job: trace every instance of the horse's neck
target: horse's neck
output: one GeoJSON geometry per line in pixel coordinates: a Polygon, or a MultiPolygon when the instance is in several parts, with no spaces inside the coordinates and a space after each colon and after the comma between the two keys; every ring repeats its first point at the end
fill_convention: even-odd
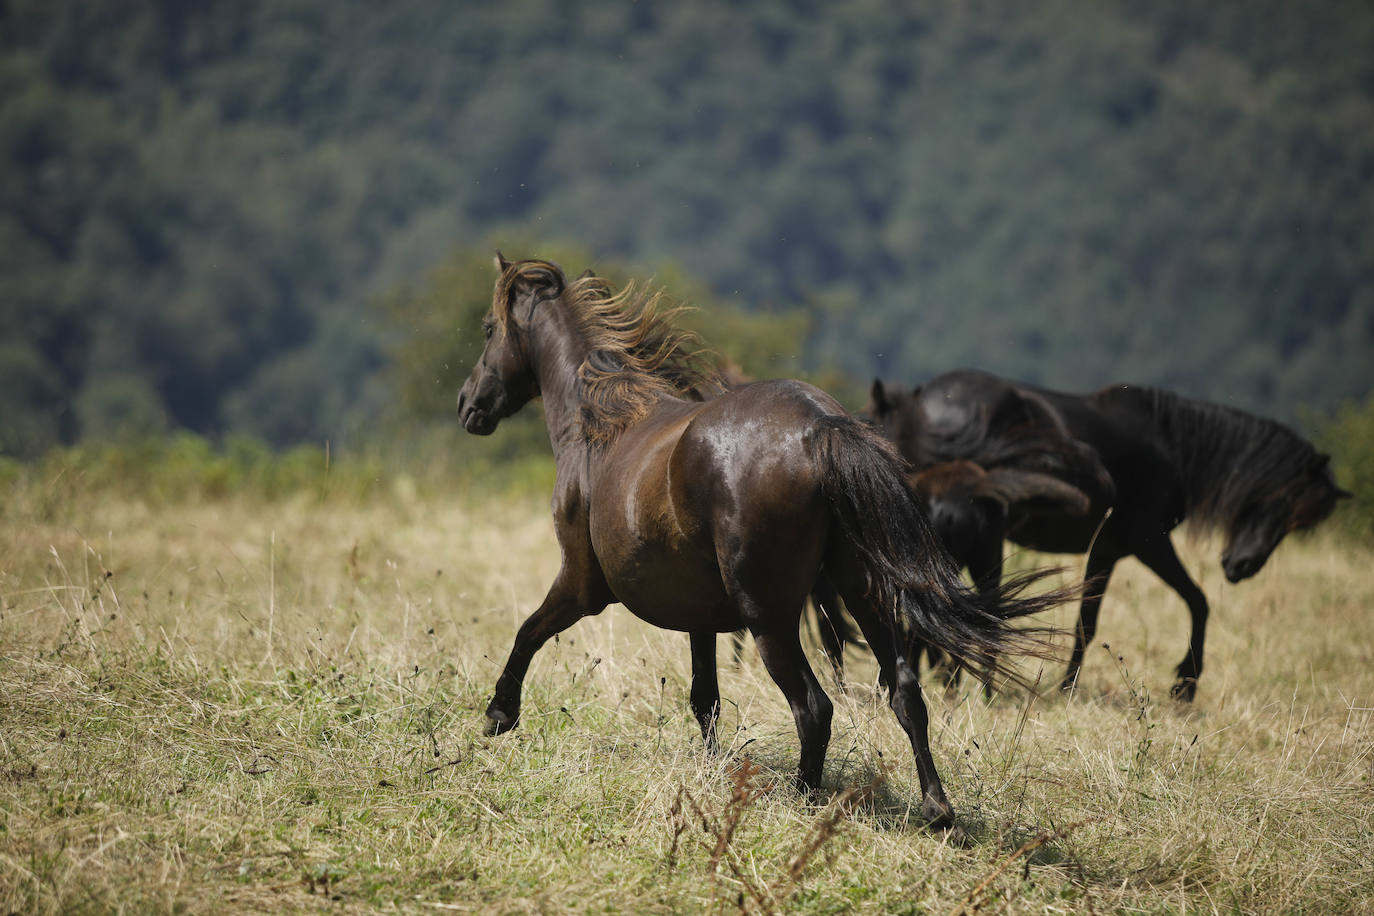
{"type": "Polygon", "coordinates": [[[1301,439],[1278,423],[1230,407],[1186,398],[1169,392],[1146,390],[1149,419],[1158,437],[1158,444],[1165,450],[1183,482],[1189,504],[1188,512],[1225,525],[1254,496],[1270,491],[1299,475],[1307,447],[1301,439]]]}
{"type": "Polygon", "coordinates": [[[535,364],[550,442],[562,475],[566,463],[584,464],[587,447],[581,433],[581,399],[579,395],[576,374],[587,353],[586,347],[562,321],[546,323],[532,342],[534,350],[535,364]]]}

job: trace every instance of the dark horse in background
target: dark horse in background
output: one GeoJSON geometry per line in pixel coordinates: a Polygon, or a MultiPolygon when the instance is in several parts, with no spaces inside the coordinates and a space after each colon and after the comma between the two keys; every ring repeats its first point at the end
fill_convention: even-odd
{"type": "MultiPolygon", "coordinates": [[[[1080,453],[1067,442],[1039,441],[1032,451],[1001,456],[1008,463],[987,468],[966,459],[940,462],[908,473],[908,482],[919,498],[925,500],[933,528],[958,567],[967,568],[976,587],[984,592],[999,588],[1003,572],[1003,544],[1012,512],[1053,511],[1072,516],[1087,515],[1092,501],[1085,491],[1048,471],[1017,467],[1018,461],[1049,467],[1055,464],[1054,452],[1061,451],[1071,465],[1080,453]]],[[[819,601],[821,642],[839,673],[844,641],[854,642],[841,617],[819,601]]],[[[927,647],[931,669],[944,669],[949,687],[958,684],[961,670],[957,659],[946,657],[932,647],[927,647]]],[[[991,698],[992,684],[985,684],[985,694],[991,698]]]]}
{"type": "Polygon", "coordinates": [[[832,706],[804,656],[798,631],[803,602],[822,573],[840,594],[873,650],[890,690],[890,704],[913,747],[922,790],[922,812],[935,825],[950,825],[953,815],[930,754],[927,712],[909,653],[915,639],[963,658],[983,675],[1014,674],[1001,663],[1003,650],[1044,654],[1044,641],[1008,625],[1009,618],[1046,609],[1064,595],[1013,598],[1007,589],[991,600],[964,585],[903,478],[905,464],[889,443],[820,390],[799,381],[757,382],[700,402],[682,398],[694,356],[686,336],[655,310],[658,298],[629,287],[615,294],[604,280],[586,275],[569,283],[558,266],[542,260],[508,261],[498,256],[499,276],[485,326],[486,345],[457,399],[460,418],[467,431],[484,436],[534,397],[542,397],[557,470],[552,509],[563,564],[542,604],[522,624],[487,711],[489,734],[503,733],[518,724],[523,679],[535,653],[552,636],[617,601],[649,624],[690,634],[693,679],[689,699],[707,746],[714,748],[720,703],[715,660],[716,633],[749,628],[764,664],[791,706],[800,742],[799,784],[818,785],[830,736],[832,706]]]}
{"type": "Polygon", "coordinates": [[[1170,693],[1180,700],[1192,700],[1202,670],[1208,603],[1175,554],[1168,533],[1186,518],[1201,526],[1227,532],[1221,562],[1227,579],[1235,584],[1257,573],[1288,532],[1311,528],[1328,516],[1345,492],[1336,486],[1328,458],[1284,425],[1234,409],[1152,388],[1119,384],[1085,395],[1067,394],[1013,382],[980,371],[960,370],[941,375],[914,390],[875,381],[873,415],[904,456],[919,466],[956,459],[994,463],[1009,450],[1025,452],[1026,437],[1058,439],[1064,430],[1086,449],[1078,458],[1095,458],[1110,480],[1095,479],[1093,462],[1080,460],[1074,468],[1051,469],[1063,456],[1030,457],[1088,494],[1091,505],[1084,513],[1027,504],[1012,507],[1004,534],[1015,543],[1047,552],[1087,553],[1084,596],[1064,688],[1076,685],[1085,648],[1095,635],[1101,601],[1114,565],[1125,556],[1135,556],[1183,598],[1191,614],[1191,638],[1170,693]]]}

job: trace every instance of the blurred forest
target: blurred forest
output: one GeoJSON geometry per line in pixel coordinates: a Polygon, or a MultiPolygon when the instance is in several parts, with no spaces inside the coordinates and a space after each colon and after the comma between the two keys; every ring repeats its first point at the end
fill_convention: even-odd
{"type": "Polygon", "coordinates": [[[1287,420],[1367,398],[1374,384],[1374,11],[1368,0],[1061,0],[965,2],[525,2],[510,4],[336,0],[0,0],[0,455],[34,456],[57,444],[186,429],[208,437],[253,436],[275,444],[356,441],[392,422],[450,416],[492,280],[492,247],[514,257],[562,253],[565,267],[657,278],[698,305],[707,342],[754,374],[809,373],[856,392],[875,374],[911,382],[965,364],[1072,390],[1120,380],[1155,383],[1287,420]]]}

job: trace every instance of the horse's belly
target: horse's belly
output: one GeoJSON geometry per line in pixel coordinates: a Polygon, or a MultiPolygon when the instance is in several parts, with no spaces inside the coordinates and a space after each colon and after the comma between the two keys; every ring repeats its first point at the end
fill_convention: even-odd
{"type": "Polygon", "coordinates": [[[607,572],[607,579],[618,600],[637,617],[657,627],[681,631],[708,630],[722,632],[738,629],[741,625],[737,609],[729,600],[722,585],[718,568],[688,558],[641,556],[623,559],[607,572]]]}
{"type": "MultiPolygon", "coordinates": [[[[603,572],[616,598],[638,617],[658,627],[682,631],[701,630],[727,631],[739,628],[738,613],[726,596],[713,546],[699,518],[679,511],[667,494],[668,473],[658,465],[666,462],[667,451],[649,454],[627,477],[635,483],[615,491],[615,497],[594,502],[590,518],[592,543],[603,572]]],[[[613,492],[609,482],[603,492],[613,492]]]]}
{"type": "Polygon", "coordinates": [[[1100,520],[1066,516],[1034,516],[1011,520],[1006,537],[1017,545],[1048,553],[1083,553],[1087,550],[1100,525],[1100,520]]]}

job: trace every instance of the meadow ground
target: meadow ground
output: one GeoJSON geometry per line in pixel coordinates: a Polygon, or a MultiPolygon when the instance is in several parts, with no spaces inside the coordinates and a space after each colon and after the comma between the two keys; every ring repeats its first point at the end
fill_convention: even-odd
{"type": "Polygon", "coordinates": [[[948,695],[927,681],[935,750],[963,835],[928,832],[914,809],[919,797],[910,749],[875,685],[872,661],[854,650],[846,690],[821,675],[837,705],[824,793],[804,799],[788,785],[798,752],[790,713],[749,645],[736,666],[722,638],[723,754],[706,756],[688,706],[687,638],[641,625],[619,607],[580,623],[535,659],[519,730],[497,739],[481,736],[482,711],[517,624],[540,600],[559,563],[544,499],[427,497],[411,488],[362,501],[313,498],[158,502],[111,496],[62,505],[0,507],[0,910],[7,912],[774,912],[1369,912],[1374,895],[1374,554],[1325,537],[1288,541],[1254,581],[1225,585],[1212,544],[1180,546],[1213,605],[1206,671],[1194,705],[1176,705],[1166,694],[1187,630],[1183,603],[1131,560],[1119,569],[1077,693],[1008,691],[986,704],[972,684],[948,695]]]}

